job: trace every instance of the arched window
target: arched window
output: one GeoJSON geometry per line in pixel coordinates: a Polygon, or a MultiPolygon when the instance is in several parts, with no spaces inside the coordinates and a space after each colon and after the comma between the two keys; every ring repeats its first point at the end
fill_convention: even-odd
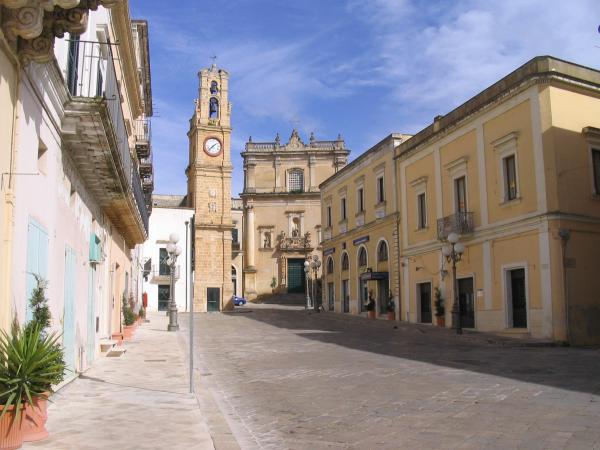
{"type": "Polygon", "coordinates": [[[219,103],[217,98],[213,97],[211,97],[209,105],[209,118],[214,119],[218,118],[219,116],[219,103]]]}
{"type": "Polygon", "coordinates": [[[367,266],[367,253],[365,248],[364,247],[360,247],[358,254],[358,263],[359,267],[363,267],[367,266]]]}
{"type": "Polygon", "coordinates": [[[379,244],[377,252],[377,258],[378,262],[383,262],[388,260],[388,247],[386,242],[382,240],[379,244]]]}
{"type": "Polygon", "coordinates": [[[289,192],[303,192],[304,189],[303,170],[299,169],[291,169],[288,173],[288,188],[289,192]]]}
{"type": "Polygon", "coordinates": [[[349,260],[348,253],[344,252],[342,255],[342,260],[341,267],[342,265],[342,270],[349,270],[349,260]]]}
{"type": "Polygon", "coordinates": [[[212,94],[216,94],[219,92],[218,85],[216,81],[212,81],[211,83],[210,92],[212,94]]]}
{"type": "Polygon", "coordinates": [[[327,273],[329,274],[333,274],[334,272],[334,262],[332,257],[329,257],[327,263],[327,273]]]}

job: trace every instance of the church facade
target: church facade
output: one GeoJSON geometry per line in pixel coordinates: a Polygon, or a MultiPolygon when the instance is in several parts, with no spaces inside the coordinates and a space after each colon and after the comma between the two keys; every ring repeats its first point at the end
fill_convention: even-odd
{"type": "Polygon", "coordinates": [[[244,161],[244,190],[241,195],[244,209],[244,266],[243,270],[244,284],[244,296],[250,300],[279,293],[296,293],[305,292],[304,261],[315,255],[321,257],[321,205],[319,184],[346,165],[349,152],[341,136],[332,141],[319,141],[311,134],[308,143],[304,143],[297,131],[293,131],[287,143],[282,144],[278,134],[273,142],[256,143],[249,139],[242,154],[244,161]]]}

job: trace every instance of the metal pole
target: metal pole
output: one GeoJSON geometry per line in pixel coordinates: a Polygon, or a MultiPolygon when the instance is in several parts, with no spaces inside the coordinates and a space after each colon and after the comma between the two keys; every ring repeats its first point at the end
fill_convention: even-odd
{"type": "MultiPolygon", "coordinates": [[[[193,340],[194,336],[194,318],[193,291],[190,289],[189,291],[191,295],[189,299],[189,311],[190,315],[189,324],[189,353],[189,366],[190,364],[189,370],[190,384],[189,388],[191,393],[195,392],[194,391],[194,371],[194,354],[193,350],[194,342],[193,340]]],[[[185,221],[186,229],[186,296],[186,302],[188,297],[188,286],[189,282],[188,265],[188,230],[189,222],[185,221]]]]}
{"type": "Polygon", "coordinates": [[[453,321],[453,325],[455,329],[457,334],[462,334],[461,322],[460,313],[460,305],[459,300],[457,280],[456,273],[456,261],[457,255],[454,249],[454,244],[452,244],[452,251],[451,256],[452,260],[453,280],[453,286],[454,302],[452,311],[453,321]]]}
{"type": "Polygon", "coordinates": [[[311,301],[309,291],[308,280],[309,274],[309,270],[305,267],[305,271],[306,291],[306,308],[307,310],[310,309],[311,305],[311,301]]]}
{"type": "Polygon", "coordinates": [[[177,321],[177,307],[175,301],[175,284],[174,282],[177,257],[174,252],[171,257],[172,264],[171,269],[171,301],[169,307],[169,320],[168,331],[177,331],[179,328],[177,321]]]}

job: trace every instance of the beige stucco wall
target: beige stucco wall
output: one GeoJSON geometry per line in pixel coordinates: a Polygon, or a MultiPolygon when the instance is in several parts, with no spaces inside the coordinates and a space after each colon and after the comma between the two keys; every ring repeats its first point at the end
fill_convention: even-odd
{"type": "Polygon", "coordinates": [[[0,271],[0,329],[8,330],[11,318],[10,291],[11,253],[12,247],[12,219],[13,201],[11,179],[7,174],[12,172],[13,139],[15,111],[17,99],[18,71],[14,60],[5,49],[4,39],[0,36],[0,124],[0,148],[4,149],[0,153],[0,173],[2,173],[2,181],[0,203],[0,267],[3,267],[0,271]]]}

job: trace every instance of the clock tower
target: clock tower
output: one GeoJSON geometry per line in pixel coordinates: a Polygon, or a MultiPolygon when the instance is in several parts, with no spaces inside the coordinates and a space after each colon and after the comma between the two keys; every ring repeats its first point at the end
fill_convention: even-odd
{"type": "Polygon", "coordinates": [[[232,168],[230,154],[231,125],[230,120],[231,106],[228,100],[228,73],[214,64],[208,69],[204,69],[199,72],[199,93],[188,133],[189,143],[189,165],[186,171],[188,179],[188,204],[195,209],[194,250],[194,310],[199,312],[228,310],[234,308],[231,299],[233,292],[231,276],[231,257],[232,253],[231,180],[232,168]]]}

